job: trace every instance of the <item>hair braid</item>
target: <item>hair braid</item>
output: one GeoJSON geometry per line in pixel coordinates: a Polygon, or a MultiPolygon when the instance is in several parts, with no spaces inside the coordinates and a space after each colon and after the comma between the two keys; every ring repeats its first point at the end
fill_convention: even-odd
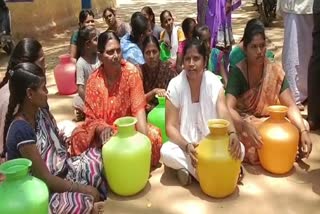
{"type": "Polygon", "coordinates": [[[1,156],[4,157],[6,153],[7,149],[6,148],[6,139],[8,131],[10,125],[13,120],[14,116],[14,112],[16,107],[18,104],[18,102],[15,98],[15,96],[11,94],[9,99],[8,110],[6,114],[4,129],[3,138],[3,152],[1,156]]]}

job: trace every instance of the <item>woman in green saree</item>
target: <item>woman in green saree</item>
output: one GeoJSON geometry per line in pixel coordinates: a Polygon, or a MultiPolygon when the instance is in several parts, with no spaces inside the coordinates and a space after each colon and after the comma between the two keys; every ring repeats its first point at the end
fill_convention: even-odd
{"type": "Polygon", "coordinates": [[[259,23],[253,23],[246,26],[243,39],[243,50],[245,55],[237,54],[237,58],[232,59],[231,69],[228,83],[226,91],[227,104],[241,141],[246,146],[246,152],[245,161],[254,164],[260,163],[256,152],[262,145],[262,140],[256,128],[268,117],[267,106],[278,104],[288,106],[288,119],[300,130],[300,140],[299,153],[300,157],[308,157],[312,149],[312,143],[309,134],[309,125],[302,117],[293,99],[285,74],[280,65],[276,64],[271,59],[267,57],[266,50],[266,38],[263,25],[259,23]]]}

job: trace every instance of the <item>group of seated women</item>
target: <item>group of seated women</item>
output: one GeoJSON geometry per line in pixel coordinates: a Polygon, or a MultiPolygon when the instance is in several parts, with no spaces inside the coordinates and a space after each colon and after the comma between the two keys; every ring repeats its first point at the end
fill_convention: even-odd
{"type": "MultiPolygon", "coordinates": [[[[183,32],[173,25],[173,18],[169,11],[163,11],[161,23],[164,30],[157,39],[152,33],[155,28],[153,12],[145,8],[140,12],[133,13],[130,27],[116,19],[114,10],[106,9],[103,15],[111,29],[100,34],[94,27],[93,13],[84,10],[80,14],[80,27],[75,39],[77,45],[71,44],[71,52],[77,60],[77,83],[79,87],[79,96],[75,102],[76,109],[83,114],[84,122],[75,128],[71,136],[66,136],[58,127],[48,105],[48,91],[46,87],[46,70],[42,45],[35,39],[23,39],[16,46],[9,61],[5,77],[0,84],[1,103],[0,108],[1,118],[0,122],[1,134],[0,138],[6,160],[23,157],[32,160],[32,174],[45,182],[50,190],[50,201],[49,205],[51,213],[99,213],[103,207],[102,201],[106,199],[106,182],[102,172],[101,148],[115,132],[114,121],[120,117],[133,116],[137,118],[136,130],[150,137],[152,144],[152,153],[151,166],[157,166],[160,160],[165,165],[176,170],[178,179],[182,185],[190,184],[193,176],[197,180],[196,172],[197,158],[196,148],[200,140],[209,133],[207,123],[208,119],[221,118],[229,121],[228,133],[230,137],[230,153],[233,158],[247,161],[255,164],[259,162],[256,152],[263,144],[256,126],[267,117],[266,107],[279,103],[289,107],[288,118],[300,130],[300,157],[308,157],[312,148],[308,126],[302,118],[298,109],[292,98],[283,70],[266,53],[266,38],[263,25],[257,20],[250,20],[246,26],[242,42],[231,53],[230,71],[224,85],[213,70],[208,70],[208,65],[212,56],[205,34],[196,38],[189,36],[182,49],[181,72],[177,72],[170,61],[164,62],[160,60],[160,49],[159,42],[169,42],[174,34],[178,41],[171,41],[171,52],[174,47],[177,55],[183,32]],[[160,129],[147,123],[146,115],[157,103],[155,96],[166,96],[166,130],[169,141],[163,144],[160,129]]],[[[208,29],[203,26],[196,26],[199,32],[203,29],[208,29]]]]}

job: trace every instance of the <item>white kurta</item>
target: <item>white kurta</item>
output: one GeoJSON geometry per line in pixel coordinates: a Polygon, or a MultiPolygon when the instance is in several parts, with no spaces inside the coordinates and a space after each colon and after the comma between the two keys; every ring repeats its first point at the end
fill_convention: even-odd
{"type": "MultiPolygon", "coordinates": [[[[167,90],[168,98],[175,107],[179,109],[180,131],[181,135],[189,142],[198,142],[210,133],[207,124],[208,120],[218,118],[217,107],[216,106],[219,94],[223,87],[221,82],[217,76],[209,71],[204,71],[200,89],[200,99],[199,103],[192,103],[190,89],[185,71],[182,71],[179,75],[171,80],[167,90]]],[[[174,169],[186,168],[195,178],[197,178],[194,167],[192,166],[190,157],[176,144],[170,141],[164,144],[161,149],[161,161],[167,166],[174,169]]],[[[241,145],[243,155],[244,157],[244,146],[241,145]]]]}

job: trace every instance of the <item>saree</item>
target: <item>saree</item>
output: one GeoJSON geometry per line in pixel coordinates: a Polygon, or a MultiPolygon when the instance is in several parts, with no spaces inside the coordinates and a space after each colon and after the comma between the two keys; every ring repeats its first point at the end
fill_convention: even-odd
{"type": "MultiPolygon", "coordinates": [[[[121,63],[121,74],[118,80],[112,86],[108,86],[107,78],[103,72],[103,65],[94,72],[92,74],[87,82],[85,108],[86,119],[84,123],[76,128],[72,134],[70,142],[71,144],[71,155],[78,155],[89,148],[100,147],[97,141],[96,130],[102,130],[107,127],[109,127],[116,131],[116,128],[113,124],[116,119],[126,116],[136,116],[138,112],[145,109],[146,103],[141,76],[136,66],[123,60],[121,63]]],[[[158,164],[160,157],[160,149],[162,145],[162,139],[160,129],[148,124],[148,131],[147,135],[150,139],[152,143],[152,165],[155,166],[158,164]]]]}
{"type": "MultiPolygon", "coordinates": [[[[209,27],[211,34],[211,47],[219,47],[226,48],[232,46],[234,43],[233,33],[232,32],[231,13],[226,14],[226,0],[205,0],[206,3],[200,0],[197,2],[202,2],[201,5],[207,4],[207,6],[202,6],[203,10],[205,10],[205,24],[209,27]]],[[[237,9],[241,4],[241,0],[232,0],[231,11],[237,9]]],[[[203,15],[204,11],[200,11],[202,12],[198,15],[199,19],[203,19],[203,15]]]]}
{"type": "MultiPolygon", "coordinates": [[[[266,120],[269,115],[268,114],[267,107],[271,105],[279,104],[279,96],[281,92],[281,88],[285,77],[285,74],[280,65],[271,62],[267,59],[265,59],[263,75],[262,78],[256,87],[251,88],[238,97],[237,102],[237,110],[241,116],[244,120],[258,128],[262,122],[266,120]]],[[[251,142],[250,138],[241,135],[240,140],[244,145],[246,149],[245,161],[249,162],[253,164],[258,164],[259,162],[258,154],[253,142],[251,142]]],[[[236,65],[241,71],[248,82],[247,71],[247,65],[244,60],[236,65]]]]}
{"type": "MultiPolygon", "coordinates": [[[[90,185],[96,187],[100,193],[101,199],[105,201],[107,194],[106,183],[102,175],[102,161],[101,152],[98,148],[89,149],[78,156],[70,157],[68,153],[68,146],[61,137],[56,123],[48,108],[42,108],[37,115],[37,124],[36,131],[37,141],[36,146],[49,171],[53,175],[58,176],[64,179],[86,185],[90,185]]],[[[51,192],[49,202],[49,213],[55,214],[62,213],[78,214],[79,213],[90,213],[93,208],[94,202],[93,196],[77,192],[71,192],[57,193],[51,192]]]]}
{"type": "MultiPolygon", "coordinates": [[[[151,71],[148,66],[147,64],[142,65],[141,68],[142,76],[143,78],[143,82],[144,92],[147,93],[151,91],[156,88],[167,89],[169,83],[171,79],[177,76],[177,72],[173,69],[170,63],[171,62],[166,62],[160,61],[159,65],[159,69],[156,71],[151,71]]],[[[148,103],[146,108],[147,112],[151,111],[158,103],[157,99],[155,97],[148,103]]]]}

